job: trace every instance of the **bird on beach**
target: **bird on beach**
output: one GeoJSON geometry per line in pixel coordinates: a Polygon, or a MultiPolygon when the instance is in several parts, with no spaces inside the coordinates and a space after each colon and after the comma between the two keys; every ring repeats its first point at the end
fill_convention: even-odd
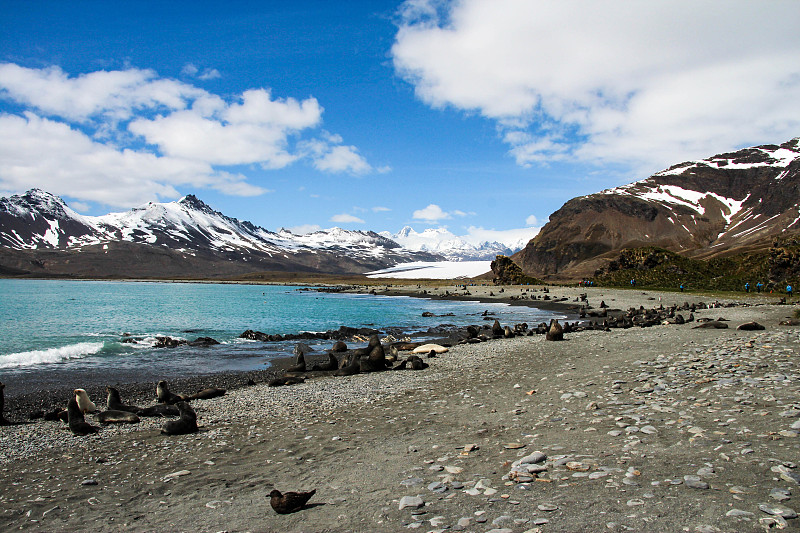
{"type": "Polygon", "coordinates": [[[309,500],[315,494],[316,489],[306,492],[289,492],[282,494],[278,489],[274,489],[269,493],[270,503],[275,512],[279,514],[287,514],[295,512],[303,508],[309,500]]]}

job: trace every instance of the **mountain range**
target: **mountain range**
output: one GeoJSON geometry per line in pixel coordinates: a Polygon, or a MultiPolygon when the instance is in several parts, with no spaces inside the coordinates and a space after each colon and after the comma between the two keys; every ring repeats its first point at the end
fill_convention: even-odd
{"type": "Polygon", "coordinates": [[[407,226],[398,235],[399,242],[390,234],[334,228],[299,235],[285,229],[273,232],[248,222],[229,217],[213,209],[192,194],[175,202],[163,203],[152,202],[128,211],[93,217],[81,215],[73,210],[59,197],[38,189],[33,189],[24,194],[0,198],[0,273],[58,274],[88,276],[200,276],[233,275],[261,271],[354,274],[391,267],[402,263],[491,259],[498,253],[510,253],[510,249],[499,243],[469,244],[445,230],[427,230],[419,234],[407,226]]]}
{"type": "Polygon", "coordinates": [[[590,276],[618,256],[622,249],[649,246],[657,246],[691,258],[706,259],[768,248],[775,237],[800,230],[800,137],[778,145],[762,145],[716,155],[706,159],[680,163],[640,181],[570,200],[550,216],[548,222],[528,245],[512,257],[527,275],[546,278],[573,278],[590,276]]]}

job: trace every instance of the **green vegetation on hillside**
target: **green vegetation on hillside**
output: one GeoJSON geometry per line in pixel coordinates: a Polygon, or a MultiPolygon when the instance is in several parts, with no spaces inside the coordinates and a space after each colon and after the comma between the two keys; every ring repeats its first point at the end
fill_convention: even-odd
{"type": "Polygon", "coordinates": [[[796,236],[774,239],[771,247],[767,251],[751,252],[706,260],[691,259],[661,248],[649,247],[622,250],[618,259],[611,262],[608,267],[596,273],[595,282],[599,285],[614,287],[629,287],[631,279],[635,279],[637,287],[676,289],[682,284],[688,289],[742,291],[748,282],[752,291],[756,291],[756,283],[762,283],[765,291],[784,292],[787,283],[797,287],[800,277],[800,239],[796,236]]]}
{"type": "Polygon", "coordinates": [[[510,284],[514,285],[533,284],[543,284],[543,282],[537,278],[529,276],[523,273],[522,269],[509,257],[502,255],[497,255],[495,260],[491,261],[491,270],[494,276],[493,280],[495,284],[510,284]]]}

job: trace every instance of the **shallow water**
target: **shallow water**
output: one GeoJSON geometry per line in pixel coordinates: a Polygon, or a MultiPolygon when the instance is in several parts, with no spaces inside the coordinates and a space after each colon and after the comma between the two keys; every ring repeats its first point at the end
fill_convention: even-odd
{"type": "MultiPolygon", "coordinates": [[[[432,300],[419,298],[329,293],[302,290],[298,287],[226,284],[150,282],[31,280],[0,280],[0,381],[24,378],[42,380],[58,371],[104,373],[114,376],[134,376],[143,369],[165,375],[183,376],[219,372],[263,369],[273,358],[291,354],[296,342],[265,343],[240,339],[239,335],[248,328],[270,334],[291,334],[332,330],[341,327],[399,328],[408,333],[426,330],[443,323],[459,326],[484,323],[480,314],[487,310],[505,323],[527,322],[532,325],[556,315],[534,308],[491,303],[432,300]],[[156,335],[193,340],[198,337],[212,337],[222,344],[210,347],[153,348],[156,335]],[[453,316],[422,317],[423,312],[453,316]]],[[[330,347],[331,341],[305,342],[320,353],[330,347]]]]}

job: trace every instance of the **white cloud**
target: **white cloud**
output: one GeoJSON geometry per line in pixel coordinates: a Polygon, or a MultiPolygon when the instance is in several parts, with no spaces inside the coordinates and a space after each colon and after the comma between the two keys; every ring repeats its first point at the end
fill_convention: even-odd
{"type": "Polygon", "coordinates": [[[531,215],[527,217],[525,221],[526,225],[531,226],[536,226],[540,223],[535,215],[531,215]]]}
{"type": "Polygon", "coordinates": [[[97,142],[81,132],[63,123],[40,117],[27,111],[24,116],[0,114],[0,188],[21,191],[36,186],[58,195],[65,195],[75,199],[122,207],[141,204],[154,198],[175,198],[180,196],[175,187],[183,185],[220,190],[228,194],[248,196],[262,194],[268,190],[247,183],[242,175],[218,171],[205,163],[158,156],[152,153],[122,150],[97,142]]]}
{"type": "MultiPolygon", "coordinates": [[[[374,171],[354,146],[343,145],[342,137],[318,129],[322,121],[323,108],[316,99],[274,98],[268,89],[252,89],[226,99],[186,83],[159,77],[154,71],[131,68],[119,71],[98,71],[71,77],[58,67],[35,69],[0,62],[0,98],[14,101],[25,109],[21,114],[0,113],[0,139],[6,140],[0,148],[0,187],[20,192],[35,186],[82,201],[93,201],[126,208],[149,200],[179,197],[177,186],[211,188],[230,195],[259,195],[270,190],[248,182],[247,177],[226,167],[255,164],[265,169],[281,169],[302,159],[324,172],[368,173],[374,171]]],[[[194,64],[185,64],[182,73],[187,76],[219,75],[209,70],[201,72],[194,64]]]]}
{"type": "Polygon", "coordinates": [[[348,214],[338,214],[331,217],[330,221],[337,223],[356,223],[361,224],[365,223],[365,221],[355,216],[348,214]]]}
{"type": "Polygon", "coordinates": [[[380,206],[374,206],[376,207],[372,207],[371,210],[376,213],[383,212],[387,212],[391,211],[391,209],[386,207],[380,206]]]}
{"type": "Polygon", "coordinates": [[[796,136],[800,126],[800,37],[796,29],[800,8],[796,2],[733,0],[724,3],[688,1],[625,3],[593,0],[552,2],[524,0],[461,0],[457,2],[413,0],[400,7],[401,21],[391,53],[396,71],[415,86],[417,96],[432,107],[450,106],[495,120],[511,154],[521,166],[567,158],[600,163],[624,163],[635,169],[659,169],[670,164],[744,145],[783,141],[796,136]]]}
{"type": "Polygon", "coordinates": [[[188,63],[182,68],[181,73],[182,75],[190,77],[196,77],[201,80],[206,81],[208,80],[220,78],[221,76],[220,72],[216,69],[206,69],[202,72],[200,72],[199,68],[192,63],[188,63]]]}
{"type": "Polygon", "coordinates": [[[441,207],[435,204],[431,204],[423,209],[417,210],[413,212],[413,218],[419,220],[423,220],[431,222],[435,222],[440,220],[452,218],[450,214],[442,210],[441,207]]]}
{"type": "Polygon", "coordinates": [[[221,78],[220,72],[216,69],[207,69],[197,77],[204,81],[221,78]]]}

